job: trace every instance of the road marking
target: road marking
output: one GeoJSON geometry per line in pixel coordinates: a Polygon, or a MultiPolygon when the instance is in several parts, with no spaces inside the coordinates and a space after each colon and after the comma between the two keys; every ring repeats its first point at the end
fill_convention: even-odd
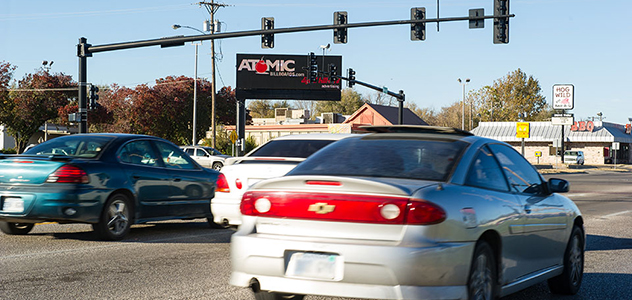
{"type": "Polygon", "coordinates": [[[608,218],[624,214],[632,212],[632,210],[626,210],[628,211],[624,211],[610,214],[603,216],[600,217],[600,219],[608,219],[608,218]]]}
{"type": "Polygon", "coordinates": [[[91,246],[79,248],[61,250],[40,252],[34,253],[29,253],[12,255],[0,256],[0,261],[5,260],[12,259],[16,259],[30,257],[36,257],[59,254],[63,254],[79,252],[86,251],[91,251],[99,249],[114,248],[124,246],[145,246],[157,243],[181,239],[195,238],[212,236],[225,234],[232,231],[228,230],[221,230],[214,232],[205,234],[182,236],[158,239],[149,240],[143,241],[132,241],[126,242],[125,240],[118,242],[112,242],[113,244],[98,246],[91,246]]]}

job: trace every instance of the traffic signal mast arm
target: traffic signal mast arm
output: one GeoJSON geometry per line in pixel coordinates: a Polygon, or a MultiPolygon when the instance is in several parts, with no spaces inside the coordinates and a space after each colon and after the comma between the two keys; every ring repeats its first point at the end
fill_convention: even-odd
{"type": "Polygon", "coordinates": [[[371,84],[356,80],[352,80],[347,77],[339,76],[336,77],[347,81],[354,84],[358,84],[369,88],[374,90],[388,94],[390,96],[395,97],[399,101],[403,101],[405,100],[405,96],[402,90],[400,90],[400,93],[395,93],[389,90],[387,90],[383,87],[379,87],[371,84]]]}
{"type": "MultiPolygon", "coordinates": [[[[333,25],[327,25],[307,26],[283,28],[278,28],[267,30],[257,30],[217,33],[210,35],[202,34],[198,35],[169,37],[148,40],[101,45],[79,44],[77,53],[79,57],[90,57],[93,53],[160,45],[161,47],[182,46],[189,42],[218,39],[234,38],[252,36],[259,36],[265,34],[273,34],[299,32],[328,30],[344,28],[372,27],[377,26],[402,25],[421,23],[432,23],[454,21],[467,21],[471,19],[468,15],[467,17],[455,17],[417,20],[402,20],[352,23],[333,25]]],[[[475,18],[479,20],[499,18],[511,18],[516,16],[513,13],[506,15],[499,15],[479,16],[475,18]]]]}

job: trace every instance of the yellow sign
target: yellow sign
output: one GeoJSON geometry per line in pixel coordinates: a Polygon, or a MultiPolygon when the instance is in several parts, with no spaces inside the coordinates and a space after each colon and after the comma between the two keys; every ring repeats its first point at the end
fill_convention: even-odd
{"type": "Polygon", "coordinates": [[[530,136],[530,123],[526,122],[517,122],[516,129],[516,137],[519,138],[529,138],[530,136]]]}
{"type": "Polygon", "coordinates": [[[229,137],[232,143],[235,144],[237,139],[238,139],[238,135],[237,135],[236,131],[232,131],[229,137]]]}
{"type": "Polygon", "coordinates": [[[540,151],[536,151],[535,154],[536,157],[541,157],[542,156],[542,152],[540,151]]]}

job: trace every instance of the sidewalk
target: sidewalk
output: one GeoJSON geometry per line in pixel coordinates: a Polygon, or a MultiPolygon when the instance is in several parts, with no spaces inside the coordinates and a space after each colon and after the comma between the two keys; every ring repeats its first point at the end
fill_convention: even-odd
{"type": "Polygon", "coordinates": [[[617,164],[615,169],[615,164],[591,165],[580,165],[570,164],[572,165],[562,164],[553,165],[547,164],[537,164],[533,166],[535,166],[541,174],[551,174],[556,173],[560,174],[579,173],[587,173],[591,171],[601,171],[624,172],[632,172],[632,165],[628,164],[617,164]]]}

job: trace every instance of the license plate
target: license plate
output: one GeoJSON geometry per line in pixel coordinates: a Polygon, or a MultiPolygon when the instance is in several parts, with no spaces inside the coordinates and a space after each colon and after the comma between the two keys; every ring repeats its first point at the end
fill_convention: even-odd
{"type": "Polygon", "coordinates": [[[331,280],[338,281],[343,279],[343,273],[344,261],[342,257],[338,255],[329,254],[296,252],[291,255],[287,270],[286,271],[286,276],[293,277],[331,280]]]}
{"type": "Polygon", "coordinates": [[[23,212],[24,210],[24,203],[23,199],[19,198],[5,198],[3,202],[2,211],[5,212],[23,212]]]}

